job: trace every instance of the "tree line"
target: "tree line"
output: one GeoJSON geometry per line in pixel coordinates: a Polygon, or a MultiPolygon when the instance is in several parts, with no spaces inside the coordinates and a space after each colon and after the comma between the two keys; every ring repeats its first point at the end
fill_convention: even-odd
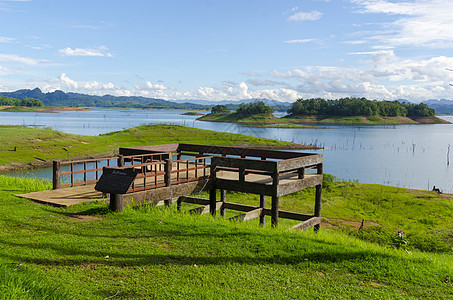
{"type": "MultiPolygon", "coordinates": [[[[273,109],[265,104],[263,101],[253,101],[255,102],[247,103],[241,103],[238,107],[237,105],[236,112],[237,114],[244,117],[253,115],[262,114],[269,115],[272,113],[273,109]]],[[[231,111],[224,105],[216,105],[211,108],[211,113],[215,114],[218,113],[228,113],[231,111]]]]}
{"type": "Polygon", "coordinates": [[[417,104],[395,101],[386,101],[368,100],[365,98],[343,98],[336,100],[327,100],[320,98],[313,98],[311,99],[300,99],[293,103],[290,109],[287,111],[289,115],[311,115],[334,116],[385,116],[394,117],[398,116],[417,117],[427,117],[435,115],[435,110],[422,103],[417,104]]]}
{"type": "Polygon", "coordinates": [[[41,100],[32,98],[28,98],[18,99],[5,96],[0,96],[0,105],[3,106],[19,106],[34,107],[38,107],[43,106],[43,102],[41,100]]]}

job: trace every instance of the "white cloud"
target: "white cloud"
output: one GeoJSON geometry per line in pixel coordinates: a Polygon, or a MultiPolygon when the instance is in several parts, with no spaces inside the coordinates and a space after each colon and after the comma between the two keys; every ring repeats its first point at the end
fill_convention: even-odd
{"type": "Polygon", "coordinates": [[[58,50],[60,54],[67,56],[82,56],[103,57],[113,57],[112,53],[106,52],[107,48],[103,47],[98,47],[97,49],[81,48],[77,48],[73,49],[69,47],[66,48],[58,50]]]}
{"type": "Polygon", "coordinates": [[[16,39],[8,37],[2,36],[0,36],[0,43],[9,43],[15,40],[16,39]]]}
{"type": "Polygon", "coordinates": [[[296,90],[305,97],[326,97],[337,98],[351,96],[357,96],[380,100],[387,99],[391,100],[402,98],[415,101],[421,101],[434,98],[444,98],[451,99],[452,89],[448,84],[453,81],[453,72],[447,72],[446,67],[453,66],[453,57],[440,56],[421,60],[405,59],[397,56],[394,51],[385,50],[379,51],[350,53],[356,55],[363,55],[366,59],[361,60],[360,65],[348,68],[338,67],[313,66],[282,72],[276,70],[269,72],[269,76],[276,78],[283,78],[289,85],[295,82],[296,90]]]}
{"type": "Polygon", "coordinates": [[[297,43],[306,43],[314,41],[314,39],[300,39],[296,40],[288,40],[283,42],[286,43],[290,43],[288,44],[297,43]]]}
{"type": "Polygon", "coordinates": [[[68,77],[67,77],[65,73],[61,73],[58,79],[59,79],[59,82],[65,87],[71,91],[76,90],[77,90],[79,86],[77,82],[73,80],[68,77]]]}
{"type": "Polygon", "coordinates": [[[47,62],[44,60],[37,60],[32,58],[26,57],[22,57],[18,55],[14,54],[0,54],[0,61],[9,62],[15,62],[22,63],[28,65],[38,65],[36,64],[43,62],[47,62]]]}
{"type": "Polygon", "coordinates": [[[148,81],[143,84],[135,85],[135,88],[138,90],[153,90],[155,91],[164,90],[168,89],[163,85],[159,84],[152,84],[152,83],[148,81]]]}
{"type": "Polygon", "coordinates": [[[322,16],[323,14],[320,12],[316,11],[306,12],[302,12],[302,11],[294,14],[287,18],[289,19],[286,20],[291,21],[312,21],[319,20],[322,16]]]}
{"type": "Polygon", "coordinates": [[[453,7],[453,1],[449,0],[427,0],[391,2],[387,0],[350,0],[358,6],[360,13],[370,13],[391,15],[398,20],[388,23],[383,23],[382,26],[386,29],[386,33],[377,33],[371,38],[380,42],[386,45],[393,45],[398,46],[402,45],[423,46],[427,46],[439,48],[453,48],[453,19],[452,15],[453,7]]]}

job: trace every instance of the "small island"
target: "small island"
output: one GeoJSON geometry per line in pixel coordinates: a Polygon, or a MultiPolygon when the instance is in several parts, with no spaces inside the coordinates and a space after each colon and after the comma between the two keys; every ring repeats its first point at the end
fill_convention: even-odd
{"type": "MultiPolygon", "coordinates": [[[[364,98],[344,98],[336,100],[328,100],[318,98],[314,99],[300,99],[293,103],[287,113],[289,114],[281,118],[275,117],[272,113],[272,109],[262,101],[256,101],[252,103],[241,103],[235,112],[231,112],[223,105],[217,105],[211,108],[211,113],[197,119],[201,121],[222,122],[228,122],[261,125],[259,126],[285,127],[285,124],[309,124],[350,125],[386,125],[409,124],[446,124],[450,122],[437,118],[433,109],[424,104],[415,104],[406,102],[392,101],[384,101],[368,100],[364,98]]],[[[294,127],[297,128],[308,128],[306,127],[294,127]]]]}

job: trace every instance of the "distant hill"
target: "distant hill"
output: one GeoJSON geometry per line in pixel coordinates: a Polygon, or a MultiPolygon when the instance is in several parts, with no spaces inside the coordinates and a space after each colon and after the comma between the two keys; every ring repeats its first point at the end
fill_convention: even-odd
{"type": "Polygon", "coordinates": [[[77,93],[70,92],[66,93],[60,90],[52,92],[44,93],[38,88],[32,90],[28,89],[19,90],[12,92],[0,92],[0,96],[5,96],[18,99],[29,98],[33,98],[41,100],[45,106],[60,106],[91,107],[153,108],[162,109],[175,109],[198,110],[209,110],[214,105],[222,104],[226,105],[229,109],[234,110],[242,103],[248,103],[261,100],[267,105],[272,107],[278,111],[285,111],[290,107],[291,103],[274,100],[264,99],[249,99],[237,101],[229,100],[216,101],[200,100],[180,100],[170,101],[162,99],[141,97],[142,96],[118,96],[108,95],[100,96],[77,93]]]}
{"type": "Polygon", "coordinates": [[[6,96],[19,99],[28,98],[33,98],[41,100],[45,106],[71,106],[110,107],[121,107],[144,108],[152,107],[153,108],[178,108],[201,109],[204,107],[197,105],[185,105],[176,103],[161,99],[149,98],[133,96],[128,98],[124,96],[120,97],[109,95],[99,96],[76,93],[66,93],[60,90],[57,90],[53,92],[43,93],[38,87],[32,90],[24,89],[12,92],[4,92],[0,93],[0,96],[6,96]]]}
{"type": "Polygon", "coordinates": [[[453,100],[448,100],[444,99],[438,100],[432,99],[422,102],[425,104],[429,107],[435,109],[435,110],[437,114],[453,114],[453,100]]]}
{"type": "Polygon", "coordinates": [[[191,99],[177,100],[173,100],[173,102],[180,103],[191,103],[203,105],[224,105],[229,104],[238,105],[242,103],[251,103],[257,101],[262,101],[268,106],[280,106],[278,105],[287,106],[291,106],[292,102],[287,102],[275,100],[273,100],[265,98],[250,98],[252,99],[234,100],[223,100],[217,101],[203,100],[191,99]]]}

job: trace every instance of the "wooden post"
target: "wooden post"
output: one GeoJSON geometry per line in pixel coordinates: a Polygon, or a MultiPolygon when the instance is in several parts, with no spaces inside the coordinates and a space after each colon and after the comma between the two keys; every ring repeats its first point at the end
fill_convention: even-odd
{"type": "Polygon", "coordinates": [[[171,157],[167,159],[165,159],[164,171],[165,173],[164,178],[165,184],[167,187],[171,186],[171,180],[172,162],[171,157]]]}
{"type": "Polygon", "coordinates": [[[305,169],[303,166],[302,168],[298,169],[298,179],[304,179],[305,169]]]}
{"type": "Polygon", "coordinates": [[[215,186],[216,182],[216,165],[211,162],[210,170],[210,174],[212,183],[213,183],[209,193],[209,200],[210,212],[213,217],[216,213],[216,190],[215,186]]]}
{"type": "MultiPolygon", "coordinates": [[[[314,215],[316,217],[321,217],[321,209],[322,189],[322,182],[321,184],[316,186],[315,202],[314,215]]],[[[317,167],[317,174],[321,174],[322,176],[323,170],[323,166],[322,164],[318,164],[317,167]]],[[[320,228],[320,224],[318,224],[314,226],[314,231],[318,231],[320,228]]]]}
{"type": "Polygon", "coordinates": [[[220,194],[222,205],[220,210],[220,214],[223,218],[225,215],[225,205],[226,195],[226,191],[222,189],[221,191],[220,189],[220,194]]]}
{"type": "Polygon", "coordinates": [[[265,204],[265,197],[264,195],[260,195],[260,208],[264,209],[263,210],[260,216],[260,217],[259,221],[260,225],[264,226],[265,224],[265,216],[264,212],[265,204]]]}
{"type": "Polygon", "coordinates": [[[213,217],[216,213],[216,191],[215,187],[211,189],[210,188],[209,198],[210,212],[213,217]]]}
{"type": "Polygon", "coordinates": [[[124,166],[124,157],[123,155],[119,155],[118,159],[117,160],[117,166],[122,167],[124,166]]]}
{"type": "Polygon", "coordinates": [[[279,176],[278,171],[274,171],[272,175],[273,180],[272,189],[273,187],[272,196],[271,219],[271,224],[274,228],[278,226],[278,220],[279,200],[278,194],[279,176]]]}
{"type": "MultiPolygon", "coordinates": [[[[240,182],[244,182],[245,180],[245,169],[243,168],[239,168],[239,180],[240,182]]],[[[241,158],[245,158],[245,156],[243,155],[241,155],[241,158]]]]}
{"type": "Polygon", "coordinates": [[[123,196],[122,194],[118,194],[110,193],[110,209],[113,211],[118,212],[122,212],[123,210],[123,196]]]}
{"type": "Polygon", "coordinates": [[[61,168],[61,164],[60,161],[53,161],[53,189],[59,189],[61,184],[60,181],[61,168]]]}

